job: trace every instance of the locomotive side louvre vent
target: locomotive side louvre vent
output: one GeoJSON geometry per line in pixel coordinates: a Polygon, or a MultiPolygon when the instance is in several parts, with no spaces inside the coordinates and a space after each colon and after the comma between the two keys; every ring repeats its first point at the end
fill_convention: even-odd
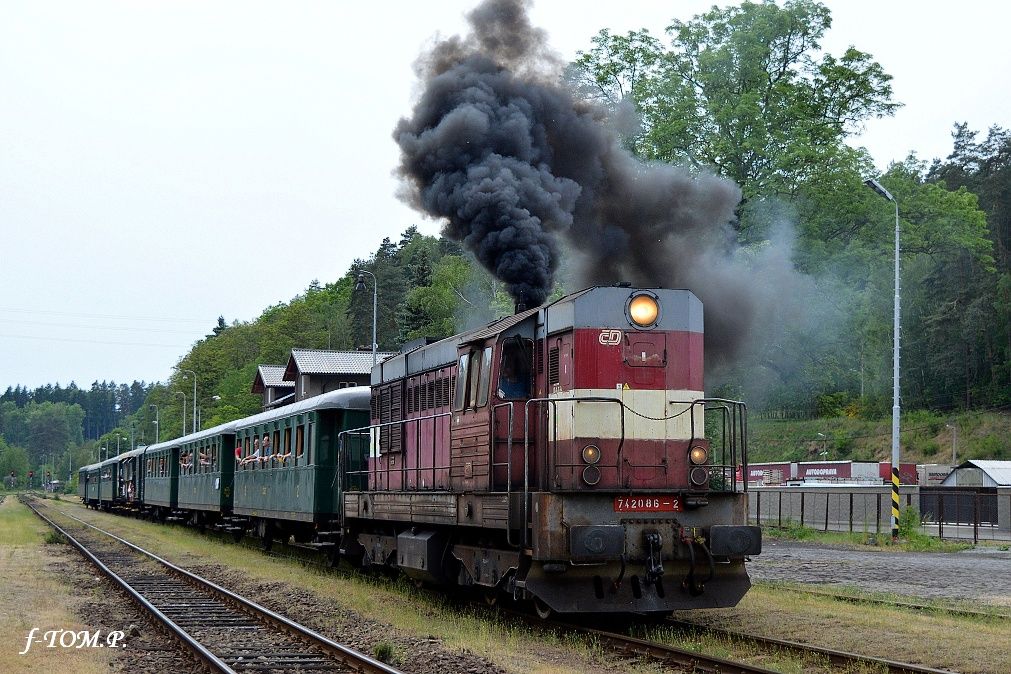
{"type": "Polygon", "coordinates": [[[544,365],[543,340],[537,340],[535,348],[535,362],[536,372],[541,375],[544,371],[544,365]]]}
{"type": "Polygon", "coordinates": [[[548,359],[548,384],[552,385],[560,383],[559,372],[559,347],[553,347],[549,350],[548,359]]]}
{"type": "MultiPolygon", "coordinates": [[[[403,417],[403,381],[382,388],[378,397],[378,415],[379,423],[387,423],[401,421],[403,417]]],[[[402,451],[402,429],[399,425],[385,426],[380,433],[380,453],[402,451]]],[[[373,403],[377,403],[377,397],[373,396],[373,403]]]]}

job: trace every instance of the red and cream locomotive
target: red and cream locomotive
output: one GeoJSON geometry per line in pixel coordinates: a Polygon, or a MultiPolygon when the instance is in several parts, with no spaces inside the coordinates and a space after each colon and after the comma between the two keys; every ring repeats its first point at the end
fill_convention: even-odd
{"type": "Polygon", "coordinates": [[[746,411],[743,403],[706,398],[703,389],[703,307],[689,290],[593,287],[439,342],[408,348],[373,369],[371,427],[341,433],[339,445],[344,466],[360,465],[362,470],[342,473],[343,553],[365,565],[394,566],[418,581],[480,587],[491,598],[502,592],[533,601],[538,612],[652,612],[735,605],[750,587],[744,559],[761,551],[760,528],[747,525],[745,488],[737,469],[746,463],[746,411]]]}

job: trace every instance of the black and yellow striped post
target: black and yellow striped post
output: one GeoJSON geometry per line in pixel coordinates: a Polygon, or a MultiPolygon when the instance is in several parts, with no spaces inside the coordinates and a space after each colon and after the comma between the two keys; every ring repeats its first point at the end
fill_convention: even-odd
{"type": "Polygon", "coordinates": [[[900,496],[899,491],[900,481],[898,464],[894,463],[892,465],[892,513],[891,515],[892,537],[893,542],[897,542],[899,534],[898,525],[900,514],[900,496]]]}

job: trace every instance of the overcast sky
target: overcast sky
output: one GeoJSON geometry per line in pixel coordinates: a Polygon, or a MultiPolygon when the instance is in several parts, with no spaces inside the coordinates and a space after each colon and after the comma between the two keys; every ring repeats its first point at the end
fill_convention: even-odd
{"type": "MultiPolygon", "coordinates": [[[[385,235],[395,239],[411,223],[434,235],[439,227],[396,200],[393,172],[399,155],[390,135],[398,119],[408,113],[418,87],[411,64],[433,37],[460,32],[473,1],[359,2],[67,1],[5,0],[0,11],[0,387],[76,381],[82,388],[97,380],[163,380],[174,363],[224,315],[227,321],[254,319],[267,306],[293,298],[315,278],[325,283],[336,279],[356,257],[368,257],[385,235]]],[[[966,120],[972,129],[1011,125],[1008,85],[1011,60],[1006,34],[1010,12],[1003,3],[967,0],[957,3],[828,0],[835,21],[822,46],[838,55],[849,43],[872,54],[894,78],[895,99],[905,105],[893,118],[871,122],[860,139],[881,169],[913,150],[926,159],[948,155],[952,123],[966,120]]],[[[539,0],[531,13],[563,58],[572,59],[602,27],[618,32],[646,27],[659,37],[671,18],[687,20],[713,3],[694,1],[567,2],[539,0]]]]}

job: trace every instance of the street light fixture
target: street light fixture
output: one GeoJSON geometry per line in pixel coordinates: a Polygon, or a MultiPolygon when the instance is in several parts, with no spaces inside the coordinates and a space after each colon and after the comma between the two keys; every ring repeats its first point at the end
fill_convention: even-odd
{"type": "Polygon", "coordinates": [[[373,308],[372,341],[373,369],[377,362],[377,311],[378,285],[376,277],[374,274],[366,270],[359,270],[359,272],[355,286],[355,291],[363,291],[367,289],[365,278],[366,274],[372,277],[374,293],[373,294],[373,308]]]}
{"type": "Polygon", "coordinates": [[[879,182],[872,178],[865,181],[865,185],[884,198],[894,204],[895,212],[894,255],[894,300],[893,323],[893,398],[891,451],[892,473],[892,507],[891,524],[893,541],[898,538],[899,498],[899,474],[900,408],[899,390],[900,374],[900,234],[899,213],[897,201],[879,182]]]}
{"type": "Polygon", "coordinates": [[[160,422],[159,409],[157,404],[150,404],[149,407],[155,409],[156,414],[156,418],[153,423],[156,428],[156,439],[155,444],[158,444],[160,435],[160,422]]]}
{"type": "Polygon", "coordinates": [[[819,431],[816,435],[822,439],[822,451],[818,454],[823,457],[827,457],[828,453],[827,448],[827,436],[819,431]]]}
{"type": "MultiPolygon", "coordinates": [[[[187,369],[182,369],[176,368],[179,372],[192,374],[193,380],[193,432],[197,432],[197,423],[196,412],[197,402],[196,398],[197,394],[197,380],[195,371],[187,369]]],[[[185,428],[184,433],[185,435],[185,428]]]]}
{"type": "Polygon", "coordinates": [[[184,392],[178,391],[174,393],[177,395],[181,395],[183,400],[182,407],[182,427],[181,435],[186,435],[186,397],[184,392]]]}

